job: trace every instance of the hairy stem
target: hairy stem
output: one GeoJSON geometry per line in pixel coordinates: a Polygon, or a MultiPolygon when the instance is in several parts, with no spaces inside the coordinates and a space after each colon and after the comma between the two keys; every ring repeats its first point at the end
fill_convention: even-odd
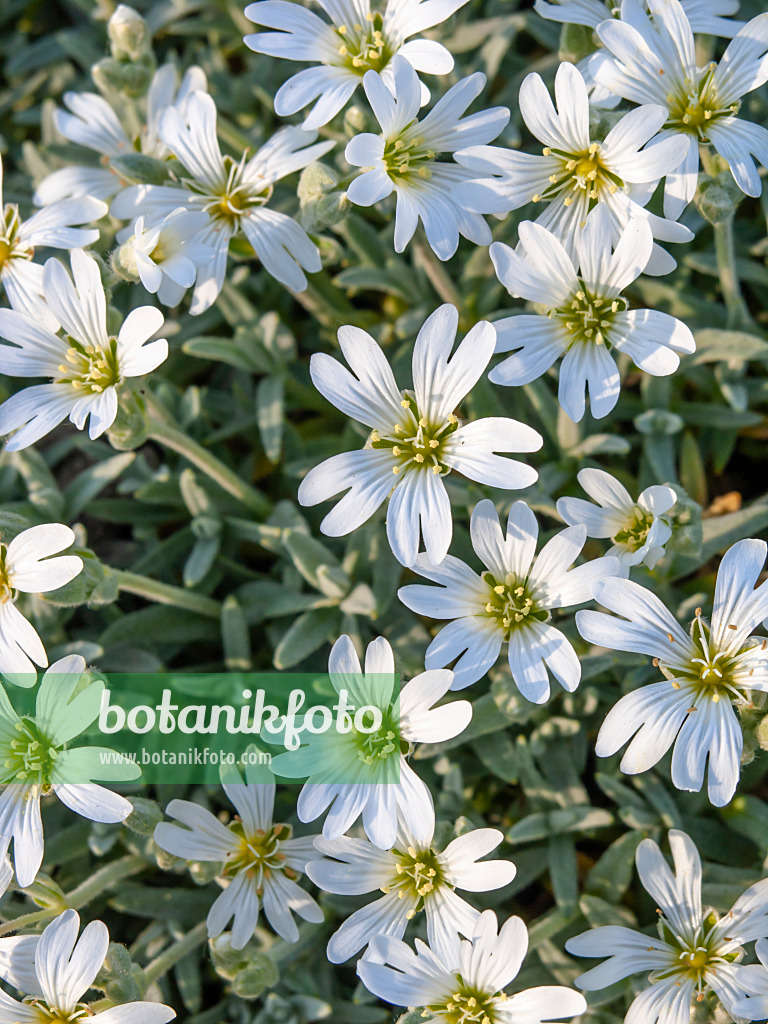
{"type": "Polygon", "coordinates": [[[144,968],[144,975],[147,986],[151,984],[207,939],[207,924],[203,920],[180,939],[176,941],[144,968]]]}

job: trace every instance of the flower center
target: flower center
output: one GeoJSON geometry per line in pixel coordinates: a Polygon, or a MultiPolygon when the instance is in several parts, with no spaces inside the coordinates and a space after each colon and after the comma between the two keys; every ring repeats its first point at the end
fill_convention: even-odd
{"type": "Polygon", "coordinates": [[[15,600],[16,596],[16,592],[12,586],[9,579],[6,565],[7,547],[4,543],[0,543],[0,604],[15,600]]]}
{"type": "Polygon", "coordinates": [[[410,920],[418,912],[423,910],[425,897],[445,883],[438,856],[432,848],[420,850],[409,846],[405,852],[397,850],[392,851],[399,857],[395,867],[396,875],[389,886],[383,888],[387,892],[396,888],[399,899],[408,896],[416,900],[416,907],[408,912],[407,916],[410,920]]]}
{"type": "Polygon", "coordinates": [[[253,833],[247,835],[242,822],[237,818],[227,826],[239,840],[239,848],[229,856],[222,872],[224,877],[233,877],[243,871],[248,872],[260,893],[265,879],[269,879],[273,870],[281,870],[287,877],[295,879],[299,874],[283,864],[287,856],[280,851],[280,842],[290,839],[292,831],[291,826],[279,823],[272,826],[269,831],[257,830],[253,833]]]}
{"type": "Polygon", "coordinates": [[[520,579],[513,573],[507,574],[503,580],[497,580],[490,571],[483,573],[483,579],[489,587],[488,601],[485,606],[485,613],[495,620],[507,641],[512,631],[525,625],[533,620],[545,622],[550,618],[550,613],[547,609],[538,607],[535,598],[525,579],[520,579]]]}
{"type": "Polygon", "coordinates": [[[361,77],[369,70],[380,72],[388,65],[393,55],[393,50],[383,35],[383,19],[382,14],[367,12],[365,25],[355,22],[352,26],[340,25],[335,30],[340,42],[338,53],[341,60],[336,66],[348,68],[361,77]]]}
{"type": "Polygon", "coordinates": [[[598,345],[607,344],[606,333],[612,328],[615,313],[626,310],[628,302],[621,297],[614,299],[605,298],[591,294],[584,283],[580,281],[581,289],[573,294],[570,304],[559,308],[550,309],[546,315],[551,319],[558,319],[571,336],[568,345],[569,349],[576,344],[592,343],[598,345]]]}
{"type": "Polygon", "coordinates": [[[459,419],[452,413],[443,423],[432,423],[419,412],[415,399],[410,393],[405,392],[401,404],[404,410],[402,421],[394,425],[392,434],[383,434],[375,430],[370,434],[369,443],[373,449],[390,449],[394,458],[393,474],[398,474],[408,467],[429,469],[436,474],[447,474],[451,469],[442,463],[445,440],[459,427],[459,419]]]}
{"type": "Polygon", "coordinates": [[[491,994],[464,984],[459,974],[456,978],[458,984],[456,989],[449,999],[442,1005],[429,1005],[428,1009],[433,1012],[438,1013],[447,1024],[493,1024],[496,1019],[495,1011],[497,1003],[503,1002],[508,997],[502,992],[491,994]]]}
{"type": "Polygon", "coordinates": [[[590,210],[597,202],[606,199],[605,193],[613,194],[620,189],[627,191],[624,181],[607,168],[600,155],[600,144],[593,141],[587,151],[575,154],[547,147],[543,151],[544,156],[554,156],[559,158],[561,167],[549,176],[549,184],[543,192],[532,197],[533,202],[553,199],[557,196],[564,195],[564,205],[568,206],[581,196],[586,195],[590,210]]]}
{"type": "Polygon", "coordinates": [[[84,1018],[92,1016],[94,1012],[89,1006],[83,1003],[78,1003],[71,1012],[67,1013],[59,1008],[51,1006],[42,999],[35,998],[23,1000],[38,1013],[41,1024],[70,1024],[75,1021],[80,1021],[84,1018]]]}
{"type": "Polygon", "coordinates": [[[701,1001],[704,997],[708,984],[707,973],[716,974],[718,969],[739,959],[740,949],[730,949],[722,944],[721,931],[718,927],[718,919],[714,913],[710,913],[693,936],[682,937],[673,932],[668,921],[662,918],[660,922],[660,933],[663,940],[669,944],[677,955],[675,960],[670,966],[653,972],[650,977],[652,981],[681,976],[694,982],[697,992],[697,1000],[701,1001]]]}
{"type": "Polygon", "coordinates": [[[378,729],[370,733],[355,730],[355,739],[358,749],[357,755],[360,761],[370,766],[379,764],[392,756],[398,759],[402,751],[398,727],[394,719],[392,710],[388,709],[382,716],[382,724],[378,729]]]}
{"type": "Polygon", "coordinates": [[[18,234],[21,223],[18,211],[18,207],[14,204],[5,204],[0,223],[0,274],[8,261],[18,258],[28,260],[33,258],[33,248],[23,248],[19,243],[18,234]]]}
{"type": "Polygon", "coordinates": [[[272,196],[273,186],[265,181],[262,186],[243,179],[248,154],[247,150],[238,162],[228,155],[224,157],[224,173],[220,186],[212,193],[208,187],[192,179],[182,179],[183,184],[202,198],[202,209],[216,222],[225,224],[231,229],[236,229],[243,215],[253,208],[265,205],[272,196]]]}
{"type": "Polygon", "coordinates": [[[670,113],[666,127],[696,135],[700,142],[709,142],[706,133],[709,125],[722,118],[737,113],[740,105],[738,102],[724,107],[719,100],[712,84],[713,75],[717,65],[713,62],[708,65],[698,83],[692,83],[689,79],[680,91],[667,97],[670,113]]]}
{"type": "Polygon", "coordinates": [[[435,159],[436,155],[435,151],[427,147],[423,138],[419,136],[407,137],[408,129],[406,129],[403,136],[385,142],[385,147],[383,158],[389,176],[394,179],[407,180],[416,176],[426,179],[430,178],[432,173],[428,165],[435,159]]]}
{"type": "Polygon", "coordinates": [[[649,513],[643,511],[639,506],[635,505],[630,518],[622,529],[618,531],[612,539],[613,543],[624,547],[633,552],[641,548],[646,541],[648,534],[653,522],[653,516],[649,513]]]}
{"type": "Polygon", "coordinates": [[[65,356],[66,362],[57,367],[62,376],[55,382],[70,384],[72,388],[92,394],[97,394],[122,382],[122,378],[117,353],[117,338],[113,336],[108,339],[107,348],[102,348],[86,344],[68,336],[70,344],[65,356]]]}
{"type": "Polygon", "coordinates": [[[38,728],[33,719],[26,717],[14,725],[19,736],[1,745],[0,752],[3,767],[0,773],[0,780],[3,784],[12,782],[23,783],[35,782],[44,787],[50,786],[50,780],[59,751],[56,747],[38,728]]]}

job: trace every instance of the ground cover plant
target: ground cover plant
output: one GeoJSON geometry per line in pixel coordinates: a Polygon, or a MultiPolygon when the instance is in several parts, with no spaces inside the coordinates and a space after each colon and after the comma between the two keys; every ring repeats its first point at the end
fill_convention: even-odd
{"type": "Polygon", "coordinates": [[[6,0],[0,7],[0,436],[0,1022],[220,1023],[439,1021],[443,1024],[710,1024],[768,1020],[768,460],[768,191],[768,15],[757,0],[369,0],[138,1],[6,0]],[[219,684],[227,695],[260,673],[323,675],[329,701],[346,686],[381,711],[380,727],[350,729],[338,763],[321,735],[264,763],[199,779],[153,776],[113,751],[87,745],[107,692],[130,678],[180,678],[191,703],[219,684]]]}

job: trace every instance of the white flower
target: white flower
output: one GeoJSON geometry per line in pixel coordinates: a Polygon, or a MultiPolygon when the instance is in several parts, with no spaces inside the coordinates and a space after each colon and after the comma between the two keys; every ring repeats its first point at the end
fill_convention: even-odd
{"type": "MultiPolygon", "coordinates": [[[[595,29],[608,17],[618,17],[621,12],[621,0],[552,0],[535,0],[534,9],[544,18],[562,23],[579,24],[595,29]]],[[[738,12],[739,0],[681,0],[682,6],[694,32],[698,33],[733,37],[745,23],[732,20],[729,16],[738,12]]],[[[641,0],[643,9],[647,9],[647,0],[641,0]]]]}
{"type": "Polygon", "coordinates": [[[599,469],[585,468],[578,473],[579,482],[588,495],[597,502],[598,506],[579,498],[565,497],[558,500],[557,511],[566,523],[572,525],[585,524],[588,537],[612,539],[612,546],[607,554],[618,557],[621,569],[619,575],[628,577],[630,567],[645,564],[652,570],[664,553],[664,546],[673,534],[667,514],[677,502],[677,495],[671,487],[655,484],[643,490],[636,501],[615,477],[599,469]]]}
{"type": "Polygon", "coordinates": [[[392,61],[393,79],[392,88],[373,70],[364,77],[364,90],[382,130],[381,136],[365,133],[353,137],[346,147],[345,158],[352,165],[367,168],[347,188],[349,201],[362,206],[371,206],[395,192],[397,197],[394,245],[396,252],[402,252],[412,237],[421,218],[430,246],[441,260],[449,259],[456,251],[460,234],[477,244],[488,245],[493,237],[482,216],[468,212],[457,203],[453,195],[456,183],[475,177],[474,173],[455,163],[439,159],[440,154],[449,154],[460,148],[487,143],[497,136],[509,119],[509,110],[504,107],[491,108],[463,118],[464,111],[483,89],[487,78],[480,73],[469,76],[452,87],[422,120],[417,119],[420,99],[419,78],[405,58],[397,57],[392,61]]]}
{"type": "Polygon", "coordinates": [[[14,866],[18,884],[22,889],[32,884],[42,862],[44,845],[40,806],[41,797],[52,794],[73,811],[94,822],[122,822],[133,810],[131,803],[122,796],[93,783],[93,779],[116,782],[134,780],[142,770],[130,760],[121,760],[117,753],[98,746],[70,747],[71,741],[97,719],[105,686],[99,678],[76,692],[86,665],[79,655],[69,655],[56,662],[45,672],[37,693],[34,716],[18,717],[4,690],[0,688],[0,783],[5,787],[0,797],[0,858],[5,857],[12,839],[14,866]],[[109,754],[109,764],[102,763],[104,753],[109,754]]]}
{"type": "Polygon", "coordinates": [[[145,1001],[124,1002],[98,1011],[82,1001],[104,963],[109,945],[109,931],[101,921],[94,921],[85,926],[79,938],[80,918],[75,910],[67,909],[45,927],[41,935],[22,935],[0,940],[0,977],[15,989],[25,994],[22,1003],[0,990],[0,1024],[49,1024],[87,1020],[93,1024],[165,1024],[177,1016],[172,1008],[161,1003],[145,1001]]]}
{"type": "Polygon", "coordinates": [[[155,227],[179,207],[206,213],[206,224],[191,237],[213,248],[213,256],[206,265],[199,267],[190,312],[196,314],[210,307],[220,292],[224,281],[230,239],[242,232],[267,271],[285,286],[299,292],[308,286],[304,271],[316,272],[322,269],[318,250],[301,226],[288,216],[268,207],[275,182],[323,156],[335,143],[329,140],[311,145],[317,135],[292,127],[281,129],[248,160],[247,150],[239,160],[221,154],[216,131],[217,110],[211,96],[198,91],[189,97],[184,116],[177,108],[166,108],[160,119],[160,136],[188,174],[169,185],[134,185],[121,192],[112,203],[111,212],[115,217],[132,219],[143,215],[145,227],[155,227]]]}
{"type": "Polygon", "coordinates": [[[37,681],[33,663],[45,668],[48,664],[47,655],[37,632],[17,608],[15,603],[19,593],[39,594],[59,589],[80,573],[83,567],[82,559],[76,555],[49,557],[71,546],[75,539],[75,534],[68,526],[61,524],[42,524],[23,531],[7,544],[0,542],[0,672],[19,685],[32,686],[37,681]]]}
{"type": "Polygon", "coordinates": [[[96,439],[113,424],[118,408],[118,391],[126,378],[141,376],[153,370],[168,357],[167,340],[148,341],[164,324],[162,313],[152,305],[134,309],[124,321],[116,337],[107,333],[105,294],[96,260],[82,250],[74,249],[70,257],[74,283],[58,259],[48,259],[43,270],[43,290],[46,303],[61,326],[63,335],[54,333],[35,318],[10,310],[0,310],[0,336],[12,344],[0,345],[0,372],[15,377],[50,377],[50,383],[33,385],[18,392],[0,406],[0,434],[17,433],[5,444],[8,451],[20,450],[36,442],[67,417],[81,430],[89,419],[89,437],[96,439]]]}
{"type": "MultiPolygon", "coordinates": [[[[328,122],[345,106],[368,70],[378,71],[391,84],[393,57],[399,54],[418,72],[447,75],[454,67],[453,57],[443,45],[433,39],[408,39],[444,21],[464,4],[467,0],[386,0],[383,11],[371,10],[370,0],[317,0],[330,20],[330,24],[302,5],[281,0],[251,3],[245,10],[246,18],[273,31],[244,36],[245,45],[256,52],[321,65],[302,70],[293,76],[277,91],[274,101],[275,112],[281,117],[289,116],[315,102],[302,127],[306,130],[315,130],[328,122]]],[[[421,104],[428,102],[429,91],[421,85],[421,104]]]]}
{"type": "Polygon", "coordinates": [[[435,850],[433,843],[433,830],[421,840],[415,839],[401,823],[392,850],[382,851],[366,840],[343,836],[333,841],[317,837],[315,847],[326,856],[307,865],[307,874],[314,883],[327,892],[349,895],[360,895],[380,890],[385,895],[350,915],[330,939],[327,954],[331,963],[343,963],[378,935],[385,934],[401,939],[409,921],[424,911],[429,945],[439,954],[444,946],[444,936],[454,931],[471,938],[478,912],[454,892],[456,888],[476,892],[498,889],[512,881],[517,871],[513,863],[504,860],[480,861],[503,841],[503,834],[498,830],[487,828],[472,830],[451,841],[444,851],[435,850]]]}
{"type": "Polygon", "coordinates": [[[335,730],[306,735],[305,746],[273,756],[270,768],[281,777],[308,779],[298,798],[297,813],[302,822],[313,821],[331,807],[323,826],[323,837],[333,841],[347,832],[361,814],[365,833],[378,848],[389,851],[395,844],[399,819],[415,841],[427,843],[433,832],[434,813],[430,792],[410,766],[400,746],[410,751],[413,744],[441,742],[462,733],[471,719],[472,707],[468,701],[454,701],[436,708],[432,707],[451,687],[452,673],[445,671],[429,671],[416,676],[397,693],[393,651],[382,636],[367,645],[364,675],[351,639],[345,635],[335,642],[328,661],[332,684],[338,695],[347,690],[356,709],[368,704],[381,712],[381,724],[376,731],[359,731],[353,724],[346,733],[335,730]]]}
{"type": "Polygon", "coordinates": [[[535,470],[517,461],[500,457],[497,452],[537,451],[543,438],[533,429],[511,418],[489,417],[462,425],[454,411],[480,378],[494,351],[495,329],[484,321],[472,327],[451,358],[459,317],[456,308],[446,303],[429,316],[417,335],[412,358],[413,390],[400,391],[380,346],[363,330],[347,325],[338,331],[340,348],[353,374],[327,354],[313,354],[309,369],[316,388],[343,412],[373,430],[364,449],[335,455],[310,471],[301,483],[298,494],[301,505],[315,505],[345,490],[349,491],[323,521],[320,529],[328,536],[343,536],[361,526],[389,496],[387,535],[394,554],[403,565],[412,565],[416,559],[422,534],[430,562],[440,563],[447,553],[452,535],[451,506],[443,479],[452,469],[475,481],[498,488],[517,489],[531,485],[538,477],[535,470]]]}
{"type": "Polygon", "coordinates": [[[451,936],[452,956],[434,950],[416,938],[416,953],[400,939],[381,935],[371,946],[380,963],[366,957],[358,961],[357,972],[368,990],[391,1004],[412,1007],[425,1007],[424,1015],[439,1024],[539,1024],[545,1021],[569,1019],[586,1011],[587,1005],[583,996],[564,986],[544,986],[524,990],[508,995],[504,990],[517,976],[528,949],[528,934],[524,923],[520,917],[510,917],[499,931],[496,916],[490,909],[477,917],[471,938],[464,939],[454,932],[451,936]]]}
{"type": "Polygon", "coordinates": [[[0,158],[0,282],[12,307],[45,323],[55,331],[58,325],[42,302],[43,290],[42,286],[43,266],[33,262],[36,247],[45,247],[67,249],[91,244],[99,239],[99,230],[73,227],[100,219],[109,211],[107,205],[98,199],[89,197],[61,200],[23,220],[15,203],[3,204],[3,166],[0,158]]]}
{"type": "Polygon", "coordinates": [[[178,208],[153,228],[145,227],[143,215],[138,218],[133,226],[134,236],[126,243],[136,264],[136,271],[142,284],[150,293],[156,293],[160,302],[172,308],[179,304],[187,288],[194,285],[199,268],[210,261],[213,251],[210,247],[193,239],[209,224],[207,215],[203,211],[193,212],[178,208]]]}
{"type": "Polygon", "coordinates": [[[658,938],[621,926],[601,926],[566,941],[566,949],[576,956],[609,957],[606,961],[577,978],[575,984],[588,991],[601,989],[636,973],[648,973],[650,984],[635,998],[625,1020],[631,1024],[688,1024],[695,1000],[711,989],[731,1014],[738,999],[743,995],[735,963],[743,954],[743,944],[768,934],[768,878],[751,885],[721,919],[701,902],[701,861],[693,841],[682,831],[670,830],[668,838],[676,869],[673,874],[655,842],[645,838],[636,849],[636,864],[641,883],[659,907],[658,938]]]}
{"type": "Polygon", "coordinates": [[[168,805],[165,813],[188,827],[162,822],[155,827],[154,840],[161,848],[186,860],[222,863],[222,869],[217,881],[224,889],[209,911],[207,922],[209,937],[214,938],[221,934],[233,918],[231,941],[233,948],[242,949],[252,936],[257,925],[261,906],[271,926],[286,942],[298,941],[299,932],[292,913],[309,922],[320,923],[324,915],[315,901],[296,881],[309,861],[320,856],[313,846],[313,836],[293,838],[291,826],[273,822],[275,782],[260,782],[254,769],[246,765],[246,784],[235,768],[222,777],[223,788],[239,814],[226,826],[209,811],[190,801],[174,799],[168,805]]]}
{"type": "Polygon", "coordinates": [[[614,251],[612,244],[611,216],[602,203],[589,214],[584,228],[577,233],[570,253],[552,232],[534,222],[524,222],[518,227],[524,254],[496,241],[489,248],[498,278],[511,294],[548,307],[545,315],[515,315],[495,322],[498,352],[515,352],[490,371],[489,380],[500,385],[528,384],[547,371],[561,355],[563,359],[559,375],[559,403],[572,420],[580,421],[585,412],[585,390],[589,387],[591,415],[597,419],[606,416],[618,402],[621,380],[612,352],[626,353],[640,369],[654,376],[670,375],[679,367],[679,352],[695,352],[695,341],[689,328],[676,318],[659,310],[631,309],[622,292],[641,273],[651,255],[653,240],[648,221],[633,217],[622,230],[614,251]]]}
{"type": "MultiPolygon", "coordinates": [[[[531,133],[545,144],[541,156],[488,146],[474,147],[456,153],[455,160],[474,171],[489,173],[494,177],[460,184],[455,190],[459,201],[475,212],[502,214],[531,202],[546,204],[537,221],[557,235],[572,257],[576,257],[575,242],[595,204],[605,203],[610,213],[614,244],[631,216],[647,218],[655,239],[675,242],[688,241],[694,236],[686,227],[644,211],[660,179],[677,167],[687,146],[684,139],[670,138],[642,149],[658,132],[667,118],[666,106],[647,104],[624,114],[603,140],[593,140],[590,129],[589,101],[584,77],[571,63],[560,63],[555,79],[556,110],[539,74],[529,73],[521,86],[519,100],[521,114],[531,133]]],[[[670,255],[655,244],[645,273],[659,275],[671,272],[677,266],[670,255]]]]}
{"type": "Polygon", "coordinates": [[[99,166],[68,166],[52,172],[38,186],[34,196],[34,203],[45,206],[61,198],[89,196],[107,201],[121,189],[124,180],[110,164],[111,159],[136,153],[161,158],[168,156],[168,150],[158,135],[158,122],[163,111],[171,106],[183,113],[190,94],[206,90],[206,76],[201,68],[194,66],[188,69],[179,84],[177,69],[171,64],[164,64],[155,73],[146,96],[144,116],[140,115],[131,103],[117,110],[107,100],[95,93],[66,92],[63,98],[67,110],[56,109],[54,122],[58,131],[68,140],[91,150],[101,158],[99,166]]]}
{"type": "Polygon", "coordinates": [[[623,618],[592,611],[578,611],[575,621],[583,639],[604,647],[649,655],[665,677],[664,681],[643,686],[621,698],[607,716],[599,732],[596,748],[597,756],[610,756],[631,740],[621,762],[621,771],[635,775],[654,766],[674,743],[671,770],[673,784],[680,790],[701,790],[708,756],[708,793],[711,803],[722,807],[731,800],[738,782],[744,736],[733,706],[750,706],[750,690],[768,692],[768,639],[749,635],[768,613],[768,581],[753,589],[763,568],[768,548],[764,541],[748,539],[734,544],[723,557],[717,577],[711,626],[706,623],[698,609],[688,635],[656,596],[634,582],[622,579],[605,580],[594,585],[595,600],[623,618]]]}
{"type": "Polygon", "coordinates": [[[768,167],[768,128],[737,117],[742,97],[768,81],[768,12],[749,21],[731,41],[719,63],[711,62],[699,69],[696,64],[695,43],[692,28],[678,0],[647,0],[653,17],[638,9],[636,0],[624,0],[621,20],[607,20],[598,27],[598,35],[605,48],[591,69],[597,83],[618,95],[635,102],[662,105],[666,113],[662,131],[649,151],[675,140],[682,142],[680,155],[667,174],[664,201],[665,216],[676,219],[692,199],[697,188],[700,144],[710,143],[727,162],[738,187],[749,196],[760,196],[762,184],[752,157],[768,167]]]}
{"type": "Polygon", "coordinates": [[[534,703],[544,703],[550,696],[549,670],[568,693],[576,689],[580,680],[580,662],[565,634],[551,624],[551,611],[590,601],[595,581],[618,572],[618,561],[611,557],[599,558],[570,570],[584,544],[587,535],[585,526],[570,527],[555,535],[534,558],[539,528],[534,513],[522,500],[511,505],[506,536],[502,533],[497,510],[489,499],[477,503],[470,522],[473,547],[486,568],[481,575],[450,554],[437,566],[420,554],[413,570],[441,587],[408,584],[397,593],[407,607],[418,614],[453,620],[438,633],[427,650],[425,665],[430,670],[455,662],[452,689],[461,689],[479,680],[495,663],[505,642],[512,677],[523,696],[534,703]]]}
{"type": "Polygon", "coordinates": [[[738,984],[746,994],[743,998],[736,1000],[733,1005],[734,1014],[749,1020],[759,1021],[768,1018],[768,939],[762,938],[756,942],[755,948],[760,964],[736,966],[736,978],[738,984]]]}

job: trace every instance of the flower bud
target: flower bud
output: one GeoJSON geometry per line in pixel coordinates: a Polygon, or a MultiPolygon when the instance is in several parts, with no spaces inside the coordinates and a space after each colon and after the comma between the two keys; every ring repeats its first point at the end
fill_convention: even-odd
{"type": "Polygon", "coordinates": [[[634,419],[634,425],[638,432],[645,435],[655,434],[666,435],[672,435],[678,433],[683,429],[684,423],[683,419],[677,414],[661,408],[649,409],[634,419]]]}
{"type": "Polygon", "coordinates": [[[739,204],[743,198],[743,194],[736,184],[730,171],[723,171],[714,178],[708,175],[701,175],[699,182],[699,187],[695,197],[697,207],[704,218],[713,225],[724,223],[732,219],[739,204]]]}
{"type": "Polygon", "coordinates": [[[589,27],[583,25],[564,23],[562,26],[559,47],[559,59],[576,64],[596,50],[595,35],[589,27]]]}
{"type": "Polygon", "coordinates": [[[133,244],[133,237],[113,251],[110,257],[111,269],[122,279],[135,283],[139,281],[135,252],[133,244]]]}
{"type": "Polygon", "coordinates": [[[767,715],[761,719],[755,731],[755,736],[757,743],[762,750],[768,750],[768,715],[767,715]]]}
{"type": "Polygon", "coordinates": [[[162,821],[164,816],[158,804],[153,800],[143,797],[133,796],[127,798],[133,806],[133,810],[124,821],[123,824],[136,833],[141,835],[150,836],[154,834],[155,827],[162,821]]]}
{"type": "Polygon", "coordinates": [[[119,4],[108,23],[107,29],[112,56],[117,59],[130,60],[137,60],[151,50],[151,34],[145,20],[139,13],[129,6],[124,4],[119,4]]]}
{"type": "Polygon", "coordinates": [[[248,966],[237,972],[232,982],[232,990],[239,997],[245,999],[254,999],[260,997],[264,991],[276,985],[280,977],[278,967],[265,953],[252,953],[248,966]]]}
{"type": "Polygon", "coordinates": [[[359,134],[365,130],[366,122],[366,116],[364,112],[360,107],[353,105],[346,109],[344,117],[344,129],[350,135],[355,135],[359,134]]]}

